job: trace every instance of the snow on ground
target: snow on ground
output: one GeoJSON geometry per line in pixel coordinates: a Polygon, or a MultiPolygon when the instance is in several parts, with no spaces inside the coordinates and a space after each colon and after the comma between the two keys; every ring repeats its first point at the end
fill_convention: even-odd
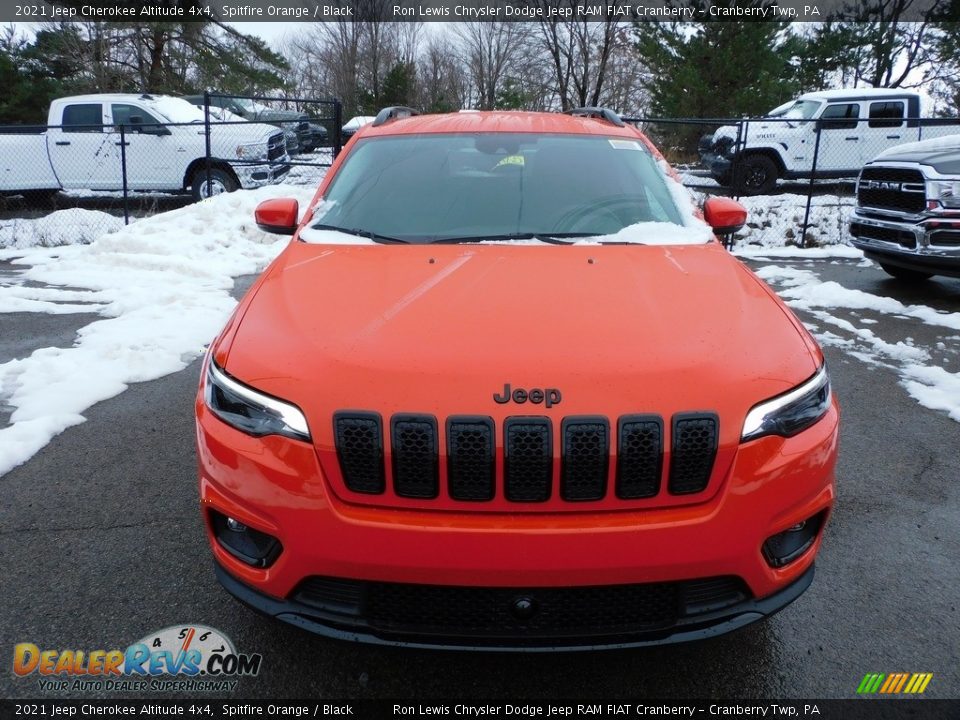
{"type": "MultiPolygon", "coordinates": [[[[795,194],[743,197],[738,200],[748,211],[747,226],[736,235],[737,251],[760,251],[753,248],[780,248],[791,245],[796,246],[801,244],[800,234],[805,216],[806,196],[795,194]]],[[[843,245],[848,234],[847,221],[857,201],[853,197],[830,195],[816,195],[812,198],[806,244],[818,247],[843,245]]]]}
{"type": "Polygon", "coordinates": [[[0,475],[28,459],[65,428],[84,422],[82,413],[93,404],[121,393],[129,383],[151,380],[186,367],[222,327],[236,303],[230,295],[234,276],[261,271],[289,240],[259,231],[252,218],[255,204],[270,197],[295,196],[305,208],[315,188],[278,185],[251,191],[239,191],[139,221],[86,244],[3,251],[3,255],[26,267],[17,282],[0,287],[0,311],[98,312],[102,318],[80,329],[73,348],[41,348],[28,357],[0,364],[0,401],[11,410],[10,425],[0,429],[0,475]]]}
{"type": "Polygon", "coordinates": [[[27,248],[36,246],[49,247],[77,244],[88,244],[104,233],[117,231],[125,225],[123,219],[101,211],[72,208],[56,211],[44,217],[32,219],[17,218],[0,220],[0,248],[27,248]]]}
{"type": "MultiPolygon", "coordinates": [[[[823,281],[811,270],[786,266],[770,265],[757,269],[756,274],[775,287],[779,295],[794,309],[805,311],[822,324],[817,326],[807,323],[807,327],[823,345],[838,347],[861,361],[890,368],[899,374],[901,383],[912,397],[925,407],[947,412],[952,419],[960,422],[960,373],[952,373],[935,364],[930,349],[916,346],[910,337],[891,343],[863,325],[876,325],[877,320],[857,317],[851,320],[838,316],[837,311],[872,311],[908,321],[918,320],[926,324],[955,330],[960,328],[960,313],[941,312],[924,305],[906,305],[896,299],[847,288],[834,281],[823,281]],[[844,335],[839,335],[832,330],[840,330],[844,335]]],[[[943,351],[948,349],[944,341],[936,343],[937,350],[943,351]]]]}

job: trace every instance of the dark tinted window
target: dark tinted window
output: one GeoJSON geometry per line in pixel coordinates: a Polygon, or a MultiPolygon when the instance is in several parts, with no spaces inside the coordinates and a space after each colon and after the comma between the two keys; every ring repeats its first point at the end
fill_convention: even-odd
{"type": "Polygon", "coordinates": [[[875,102],[870,104],[869,119],[869,127],[899,127],[902,123],[904,115],[904,103],[901,101],[893,102],[875,102]]]}
{"type": "Polygon", "coordinates": [[[859,116],[860,108],[859,104],[852,103],[848,104],[841,104],[829,105],[824,111],[821,117],[823,121],[821,125],[823,129],[855,129],[857,126],[857,119],[859,116]]]}
{"type": "Polygon", "coordinates": [[[564,234],[608,235],[640,222],[684,223],[660,169],[646,147],[636,140],[594,136],[487,133],[391,136],[365,140],[350,153],[334,180],[312,222],[353,231],[361,230],[413,242],[424,242],[533,233],[537,235],[564,234]]]}
{"type": "Polygon", "coordinates": [[[114,126],[118,126],[123,125],[127,128],[136,128],[136,124],[130,121],[132,116],[136,116],[140,118],[140,125],[159,125],[159,120],[141,108],[132,105],[124,104],[112,104],[111,109],[114,126]]]}
{"type": "Polygon", "coordinates": [[[64,108],[62,123],[64,132],[103,132],[102,105],[98,104],[79,104],[69,105],[64,108]]]}

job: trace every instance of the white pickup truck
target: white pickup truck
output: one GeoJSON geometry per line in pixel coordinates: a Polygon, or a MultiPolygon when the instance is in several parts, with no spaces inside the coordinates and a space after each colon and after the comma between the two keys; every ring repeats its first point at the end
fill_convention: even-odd
{"type": "Polygon", "coordinates": [[[956,121],[925,118],[925,96],[911,90],[859,88],[808,93],[771,111],[765,118],[745,119],[740,126],[724,126],[700,140],[700,159],[719,183],[733,185],[738,192],[746,195],[763,194],[772,190],[779,179],[856,177],[863,165],[888,148],[907,142],[959,133],[960,125],[956,121]],[[813,163],[818,131],[820,135],[815,168],[813,163]]]}
{"type": "Polygon", "coordinates": [[[206,142],[203,112],[184,100],[168,96],[125,94],[95,94],[55,99],[50,105],[47,128],[0,131],[0,194],[19,194],[30,191],[51,194],[63,189],[114,191],[123,190],[122,152],[125,156],[127,189],[174,192],[190,191],[196,199],[241,188],[253,188],[279,181],[290,170],[282,131],[273,126],[259,123],[212,124],[210,135],[210,188],[207,181],[206,142]],[[125,147],[121,147],[120,125],[124,126],[125,147]]]}

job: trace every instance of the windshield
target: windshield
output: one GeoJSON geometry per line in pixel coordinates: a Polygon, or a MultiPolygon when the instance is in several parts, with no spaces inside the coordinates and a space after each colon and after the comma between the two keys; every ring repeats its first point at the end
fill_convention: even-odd
{"type": "MultiPolygon", "coordinates": [[[[388,136],[363,140],[346,159],[312,218],[311,227],[320,230],[338,230],[379,240],[416,243],[598,236],[614,235],[638,223],[657,223],[668,233],[687,229],[668,182],[653,156],[640,141],[595,136],[486,133],[388,136]]],[[[629,242],[623,237],[611,241],[629,242]]]]}
{"type": "Polygon", "coordinates": [[[785,118],[796,119],[808,119],[814,116],[814,115],[821,105],[821,102],[812,100],[798,100],[789,107],[781,116],[785,118]]]}
{"type": "Polygon", "coordinates": [[[150,106],[172,123],[183,123],[204,122],[204,111],[184,99],[164,96],[156,96],[149,100],[141,98],[143,102],[150,106]]]}

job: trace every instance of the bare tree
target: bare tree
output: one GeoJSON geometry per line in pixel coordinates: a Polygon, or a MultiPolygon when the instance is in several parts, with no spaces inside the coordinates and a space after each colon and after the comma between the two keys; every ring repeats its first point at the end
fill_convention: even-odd
{"type": "Polygon", "coordinates": [[[529,31],[524,22],[490,21],[460,24],[456,27],[455,31],[462,45],[467,67],[471,77],[476,95],[476,104],[479,109],[495,109],[497,102],[497,96],[509,74],[511,64],[516,58],[521,47],[530,40],[529,31]]]}
{"type": "MultiPolygon", "coordinates": [[[[540,37],[542,45],[549,57],[552,66],[561,109],[566,110],[572,107],[597,106],[602,98],[610,59],[618,38],[619,24],[617,20],[589,21],[585,19],[562,18],[555,14],[539,22],[540,37]]],[[[543,7],[557,6],[563,0],[540,0],[543,7]]],[[[577,0],[577,4],[582,4],[584,0],[577,0]]]]}

